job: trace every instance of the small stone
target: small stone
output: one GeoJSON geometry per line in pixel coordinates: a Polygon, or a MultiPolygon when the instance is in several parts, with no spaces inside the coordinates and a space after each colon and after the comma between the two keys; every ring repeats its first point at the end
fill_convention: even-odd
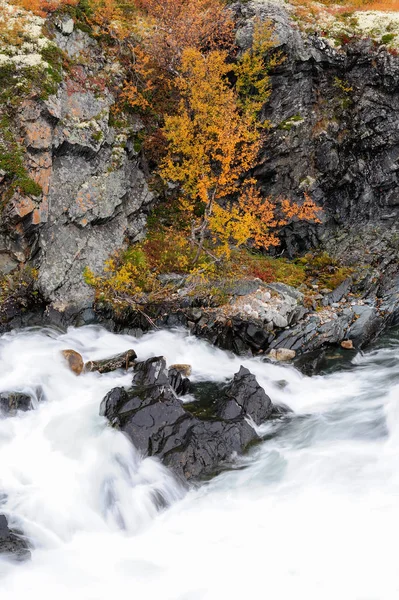
{"type": "Polygon", "coordinates": [[[343,340],[341,343],[341,347],[345,349],[352,349],[354,348],[352,340],[343,340]]]}
{"type": "Polygon", "coordinates": [[[63,17],[65,18],[61,18],[56,21],[56,26],[62,34],[67,36],[72,34],[74,29],[74,22],[72,18],[68,17],[63,17]]]}
{"type": "Polygon", "coordinates": [[[174,369],[179,372],[186,377],[189,377],[192,373],[192,368],[190,364],[181,364],[177,363],[179,364],[174,364],[170,365],[170,369],[174,369]]]}
{"type": "Polygon", "coordinates": [[[340,303],[336,302],[334,302],[330,305],[334,308],[338,308],[340,307],[340,303]]]}
{"type": "Polygon", "coordinates": [[[277,313],[274,315],[273,316],[273,322],[276,327],[281,328],[287,327],[288,323],[288,320],[283,316],[277,313]]]}
{"type": "Polygon", "coordinates": [[[72,371],[77,375],[79,375],[82,373],[84,366],[83,358],[79,353],[71,349],[62,350],[62,354],[67,361],[70,369],[72,371]]]}
{"type": "Polygon", "coordinates": [[[279,349],[274,349],[269,352],[268,357],[274,360],[281,361],[286,361],[294,359],[297,353],[293,350],[285,348],[277,348],[279,349]]]}
{"type": "Polygon", "coordinates": [[[317,284],[313,284],[311,287],[313,288],[311,289],[318,290],[319,288],[319,286],[317,284]]]}

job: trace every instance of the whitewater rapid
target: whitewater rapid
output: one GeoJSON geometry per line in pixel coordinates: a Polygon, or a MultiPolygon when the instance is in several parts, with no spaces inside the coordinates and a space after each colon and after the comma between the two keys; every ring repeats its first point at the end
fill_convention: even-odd
{"type": "Polygon", "coordinates": [[[115,335],[95,326],[59,332],[52,330],[30,330],[6,334],[0,338],[0,391],[25,391],[46,397],[33,411],[0,420],[0,513],[6,514],[10,524],[21,528],[35,544],[31,561],[19,566],[0,559],[0,600],[106,600],[129,597],[139,600],[213,600],[259,598],[278,600],[398,600],[399,576],[397,545],[399,529],[399,341],[392,335],[381,347],[363,355],[358,354],[346,368],[327,375],[307,378],[291,367],[235,357],[181,332],[158,331],[136,339],[126,335],[115,335]],[[265,441],[236,463],[238,467],[197,488],[185,491],[156,459],[140,457],[124,435],[110,428],[99,414],[99,403],[107,391],[116,385],[129,385],[132,374],[114,373],[103,375],[92,373],[77,377],[66,368],[60,350],[70,348],[80,352],[85,360],[103,358],[134,347],[140,360],[163,354],[169,363],[190,363],[193,367],[192,381],[222,381],[230,379],[242,363],[250,369],[274,402],[288,404],[296,413],[291,420],[262,425],[265,441]]]}

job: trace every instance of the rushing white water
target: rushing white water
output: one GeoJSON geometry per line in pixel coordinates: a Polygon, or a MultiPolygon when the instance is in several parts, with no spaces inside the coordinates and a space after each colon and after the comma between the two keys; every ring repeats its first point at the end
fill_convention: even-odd
{"type": "Polygon", "coordinates": [[[0,600],[100,600],[130,597],[139,600],[211,600],[253,598],[324,600],[398,600],[399,574],[396,544],[399,537],[399,342],[388,340],[385,347],[354,359],[352,367],[326,376],[306,378],[292,368],[267,364],[258,359],[239,359],[179,332],[156,332],[137,340],[128,336],[110,334],[99,328],[71,329],[65,334],[49,330],[28,331],[4,335],[0,340],[0,391],[41,389],[46,399],[33,411],[0,420],[0,493],[6,494],[0,509],[13,524],[22,528],[35,544],[31,561],[19,566],[0,560],[0,600]],[[78,377],[66,369],[59,350],[73,347],[87,359],[101,358],[134,347],[140,359],[163,354],[170,363],[180,362],[193,364],[193,379],[222,381],[231,377],[241,363],[250,368],[275,402],[284,402],[293,408],[297,416],[287,422],[262,426],[267,439],[239,462],[240,468],[225,473],[197,489],[185,493],[156,459],[142,459],[122,434],[111,429],[98,414],[100,400],[111,387],[130,384],[131,374],[88,374],[78,377]]]}

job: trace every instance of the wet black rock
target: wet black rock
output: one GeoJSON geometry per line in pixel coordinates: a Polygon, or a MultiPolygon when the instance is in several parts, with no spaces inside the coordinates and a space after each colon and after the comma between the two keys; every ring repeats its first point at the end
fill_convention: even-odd
{"type": "Polygon", "coordinates": [[[135,369],[134,384],[139,386],[164,385],[169,383],[165,360],[163,357],[154,357],[145,361],[137,363],[135,369]]]}
{"type": "Polygon", "coordinates": [[[349,277],[346,279],[330,293],[326,295],[323,299],[322,305],[327,306],[340,301],[350,290],[353,282],[351,277],[349,277]]]}
{"type": "Polygon", "coordinates": [[[184,395],[188,393],[190,389],[190,380],[182,375],[181,371],[175,368],[171,367],[168,372],[168,376],[169,382],[173,390],[179,395],[184,395]]]}
{"type": "Polygon", "coordinates": [[[226,396],[220,403],[218,414],[221,418],[229,420],[248,415],[258,425],[268,418],[272,412],[273,408],[272,402],[263,389],[258,383],[255,376],[247,369],[241,365],[239,372],[234,375],[234,378],[225,391],[226,396]]]}
{"type": "Polygon", "coordinates": [[[349,328],[348,335],[349,339],[353,341],[354,346],[358,347],[362,347],[374,339],[384,329],[384,320],[377,312],[374,307],[368,306],[357,307],[356,313],[357,319],[349,328]]]}
{"type": "Polygon", "coordinates": [[[10,529],[8,523],[7,518],[3,515],[0,514],[0,555],[15,561],[22,561],[30,559],[31,555],[28,542],[24,537],[21,532],[15,529],[10,529]]]}
{"type": "Polygon", "coordinates": [[[31,396],[23,393],[15,392],[2,392],[0,395],[0,413],[13,414],[18,410],[25,411],[33,409],[31,396]]]}
{"type": "Polygon", "coordinates": [[[257,433],[247,420],[248,417],[258,424],[270,417],[273,407],[269,398],[251,373],[243,367],[234,377],[234,381],[224,389],[206,410],[202,413],[199,401],[185,405],[179,400],[173,387],[176,380],[170,381],[165,359],[161,357],[156,357],[136,364],[133,385],[130,389],[115,388],[106,395],[101,404],[100,414],[107,417],[110,422],[124,432],[143,455],[157,456],[182,479],[190,480],[213,475],[236,455],[245,451],[249,445],[259,440],[257,433]]]}

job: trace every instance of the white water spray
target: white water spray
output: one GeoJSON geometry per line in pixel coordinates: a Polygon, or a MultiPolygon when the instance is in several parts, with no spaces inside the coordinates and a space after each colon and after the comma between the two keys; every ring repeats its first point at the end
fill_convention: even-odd
{"type": "Polygon", "coordinates": [[[179,332],[155,332],[137,340],[128,336],[111,334],[100,328],[88,327],[61,334],[51,330],[28,331],[4,335],[0,340],[0,391],[28,391],[45,395],[34,411],[0,420],[0,494],[6,494],[0,509],[35,542],[31,561],[17,566],[0,560],[0,600],[72,600],[103,600],[130,596],[142,600],[211,600],[253,598],[324,600],[397,600],[399,589],[396,543],[399,531],[399,345],[395,340],[383,349],[355,358],[353,368],[323,377],[305,378],[293,368],[235,357],[179,332]],[[98,414],[100,401],[111,387],[130,384],[131,375],[118,372],[105,375],[91,373],[77,377],[66,368],[59,350],[72,348],[80,352],[85,360],[104,358],[133,347],[141,359],[163,354],[169,363],[191,363],[194,381],[228,381],[243,363],[252,371],[273,401],[287,403],[297,415],[284,426],[265,424],[261,429],[268,438],[239,462],[242,468],[224,473],[204,486],[185,493],[167,470],[156,459],[141,457],[122,434],[110,428],[98,414]]]}

